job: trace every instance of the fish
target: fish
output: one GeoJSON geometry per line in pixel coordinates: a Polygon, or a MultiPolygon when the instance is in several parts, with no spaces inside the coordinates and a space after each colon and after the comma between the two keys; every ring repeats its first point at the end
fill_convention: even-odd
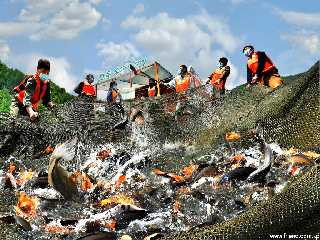
{"type": "Polygon", "coordinates": [[[48,173],[43,171],[39,173],[37,178],[35,180],[32,185],[32,188],[47,188],[48,186],[48,173]]]}
{"type": "Polygon", "coordinates": [[[117,226],[115,227],[119,230],[120,229],[125,229],[129,224],[131,222],[135,220],[139,219],[139,220],[144,218],[147,216],[148,212],[147,210],[136,206],[132,204],[127,204],[129,205],[123,204],[122,203],[119,207],[119,212],[117,216],[116,215],[117,222],[117,226]]]}
{"type": "Polygon", "coordinates": [[[212,165],[205,167],[195,176],[194,181],[195,182],[199,180],[200,178],[205,177],[217,177],[215,176],[220,175],[220,172],[217,166],[213,165],[212,165]]]}
{"type": "Polygon", "coordinates": [[[116,234],[112,232],[94,232],[96,233],[92,233],[79,238],[76,240],[116,240],[117,238],[116,234]]]}
{"type": "Polygon", "coordinates": [[[140,109],[134,108],[133,107],[130,113],[130,118],[131,122],[134,122],[138,124],[143,124],[144,122],[144,118],[143,113],[140,109]]]}
{"type": "Polygon", "coordinates": [[[226,141],[231,142],[235,142],[240,141],[240,137],[241,138],[239,133],[233,132],[228,132],[225,137],[226,141]]]}
{"type": "Polygon", "coordinates": [[[75,155],[75,149],[74,147],[76,143],[77,139],[76,138],[72,140],[57,146],[50,159],[48,170],[48,180],[49,186],[53,187],[57,191],[63,196],[65,200],[69,200],[78,201],[79,199],[79,194],[76,183],[72,182],[71,174],[65,170],[65,168],[60,165],[59,162],[62,158],[66,161],[72,160],[75,155]]]}
{"type": "Polygon", "coordinates": [[[121,121],[120,122],[115,124],[111,129],[112,131],[117,130],[124,130],[126,126],[128,123],[128,119],[127,117],[121,121]]]}
{"type": "Polygon", "coordinates": [[[247,180],[247,179],[250,175],[252,173],[258,169],[254,167],[239,167],[227,173],[221,178],[220,183],[222,183],[230,181],[243,181],[247,180]]]}
{"type": "Polygon", "coordinates": [[[271,148],[270,145],[264,142],[264,161],[263,165],[253,172],[248,176],[247,181],[250,182],[263,181],[270,170],[271,168],[272,163],[272,159],[273,153],[271,148]]]}
{"type": "Polygon", "coordinates": [[[155,233],[151,235],[144,238],[144,240],[154,240],[159,239],[163,237],[164,237],[164,235],[160,233],[155,233]]]}
{"type": "Polygon", "coordinates": [[[31,231],[32,229],[31,225],[28,221],[21,217],[16,215],[8,215],[6,216],[0,216],[0,222],[9,224],[13,224],[15,223],[20,226],[20,227],[26,231],[31,231]]]}

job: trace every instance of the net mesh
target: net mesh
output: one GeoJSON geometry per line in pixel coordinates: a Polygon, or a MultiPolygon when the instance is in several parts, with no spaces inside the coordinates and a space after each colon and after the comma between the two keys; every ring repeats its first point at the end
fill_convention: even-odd
{"type": "MultiPolygon", "coordinates": [[[[286,78],[284,86],[273,92],[266,88],[254,87],[249,91],[242,87],[235,89],[222,98],[218,99],[212,99],[212,95],[205,87],[194,90],[190,95],[170,95],[142,101],[129,102],[125,103],[125,110],[129,111],[134,108],[142,111],[146,119],[144,137],[150,139],[148,147],[168,141],[192,141],[194,145],[201,149],[202,153],[209,152],[222,141],[225,133],[231,130],[237,130],[244,132],[259,125],[262,127],[264,136],[268,142],[277,142],[283,147],[296,147],[303,150],[320,151],[320,135],[319,82],[319,61],[308,72],[286,78]]],[[[74,100],[52,111],[43,113],[37,124],[30,123],[27,119],[21,118],[17,121],[4,114],[0,118],[0,155],[4,158],[12,154],[23,156],[27,159],[34,153],[44,149],[49,144],[55,144],[63,142],[76,136],[83,145],[110,142],[128,143],[132,129],[130,124],[123,130],[112,130],[115,125],[125,119],[121,109],[103,102],[95,102],[83,98],[74,100]]],[[[269,235],[286,232],[306,232],[315,233],[319,230],[320,214],[319,167],[317,166],[288,186],[286,190],[272,199],[255,207],[243,214],[231,220],[213,226],[194,229],[188,232],[170,236],[166,239],[268,239],[269,235]]],[[[46,167],[46,163],[31,161],[26,164],[34,168],[46,167]]],[[[87,148],[83,147],[81,152],[85,157],[87,148]]]]}

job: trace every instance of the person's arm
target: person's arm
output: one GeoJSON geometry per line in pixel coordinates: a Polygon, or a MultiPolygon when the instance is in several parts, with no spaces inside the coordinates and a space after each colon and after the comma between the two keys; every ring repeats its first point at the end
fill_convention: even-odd
{"type": "Polygon", "coordinates": [[[247,84],[251,84],[252,82],[252,80],[253,76],[251,71],[247,65],[247,84]]]}
{"type": "Polygon", "coordinates": [[[48,107],[48,105],[51,101],[51,94],[50,85],[50,81],[49,81],[45,84],[47,84],[45,93],[42,99],[43,105],[47,107],[48,107]]]}
{"type": "Polygon", "coordinates": [[[32,106],[31,99],[33,96],[36,86],[36,81],[35,79],[31,79],[26,83],[25,96],[25,101],[24,106],[27,107],[32,106]]]}
{"type": "Polygon", "coordinates": [[[111,103],[112,101],[112,90],[109,89],[107,95],[107,101],[111,103]]]}
{"type": "Polygon", "coordinates": [[[267,57],[265,53],[266,52],[258,52],[258,65],[256,74],[258,78],[261,78],[262,74],[265,64],[267,57]]]}
{"type": "Polygon", "coordinates": [[[226,66],[225,69],[224,73],[223,74],[220,79],[221,81],[225,82],[228,77],[230,74],[230,66],[226,66]]]}
{"type": "Polygon", "coordinates": [[[32,121],[36,119],[38,117],[38,113],[33,110],[32,106],[31,99],[34,93],[36,86],[36,80],[34,79],[29,79],[26,85],[25,97],[25,101],[24,105],[29,116],[32,121]]]}
{"type": "Polygon", "coordinates": [[[83,87],[84,83],[82,82],[78,84],[78,85],[74,90],[74,92],[80,95],[82,92],[83,87]]]}

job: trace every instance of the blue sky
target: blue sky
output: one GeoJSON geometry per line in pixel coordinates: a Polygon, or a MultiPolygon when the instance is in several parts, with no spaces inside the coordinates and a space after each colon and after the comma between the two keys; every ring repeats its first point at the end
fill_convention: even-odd
{"type": "Polygon", "coordinates": [[[52,80],[71,91],[76,83],[82,80],[85,73],[92,72],[97,73],[122,64],[128,59],[143,56],[157,60],[175,74],[179,64],[192,65],[202,78],[206,78],[216,68],[218,57],[225,56],[229,58],[232,69],[232,74],[226,86],[230,89],[245,82],[246,68],[246,60],[242,54],[243,44],[252,44],[259,50],[265,51],[273,60],[283,75],[293,74],[306,70],[320,58],[320,0],[301,1],[295,0],[269,1],[247,0],[197,0],[132,0],[128,1],[102,0],[0,0],[0,59],[12,67],[18,68],[26,72],[33,72],[38,58],[45,57],[52,61],[52,80]]]}

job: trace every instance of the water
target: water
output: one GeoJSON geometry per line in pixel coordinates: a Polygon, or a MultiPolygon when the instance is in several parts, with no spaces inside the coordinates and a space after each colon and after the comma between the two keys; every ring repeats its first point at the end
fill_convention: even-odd
{"type": "MultiPolygon", "coordinates": [[[[139,102],[126,108],[135,107],[142,109],[145,120],[143,124],[129,122],[125,130],[109,131],[122,118],[117,113],[108,118],[108,111],[97,112],[89,117],[80,110],[88,105],[80,106],[78,110],[80,116],[72,116],[71,109],[65,120],[70,125],[70,129],[65,129],[66,135],[59,136],[59,142],[77,136],[76,157],[71,161],[61,161],[69,173],[78,170],[87,175],[93,184],[92,188],[83,191],[79,185],[81,201],[77,203],[64,201],[60,194],[50,188],[36,189],[31,185],[37,178],[40,171],[46,170],[49,156],[44,156],[33,167],[33,178],[25,184],[13,190],[8,190],[5,182],[10,161],[14,162],[17,170],[13,174],[13,182],[18,179],[18,169],[26,167],[21,163],[25,161],[19,149],[3,166],[0,188],[4,189],[1,199],[1,215],[15,215],[14,207],[17,203],[17,193],[24,190],[28,196],[38,197],[40,202],[36,217],[32,222],[33,232],[16,230],[22,239],[49,239],[56,235],[66,239],[75,239],[91,231],[114,231],[118,237],[126,234],[137,240],[156,232],[166,234],[174,232],[185,231],[201,224],[212,224],[221,222],[234,217],[278,193],[294,178],[288,174],[287,167],[283,162],[288,162],[288,157],[284,157],[285,151],[275,143],[271,144],[274,153],[273,160],[283,157],[281,164],[274,164],[266,178],[266,182],[262,184],[237,181],[220,184],[220,179],[227,173],[240,166],[257,168],[263,164],[263,148],[256,138],[241,132],[241,142],[227,143],[221,136],[218,144],[205,148],[193,141],[205,130],[220,125],[223,118],[217,113],[218,107],[223,103],[219,100],[213,104],[200,98],[201,92],[191,97],[179,116],[170,110],[176,101],[183,101],[179,97],[139,102]],[[105,207],[100,206],[100,201],[120,195],[125,201],[105,207]],[[192,165],[200,165],[189,179],[184,176],[182,168],[192,165]],[[110,150],[111,156],[104,160],[96,159],[97,154],[103,150],[110,150]],[[63,234],[48,232],[48,226],[68,230],[68,234],[63,234]],[[230,163],[231,158],[240,154],[247,160],[243,163],[230,163]],[[122,207],[127,204],[132,200],[131,206],[143,209],[136,211],[123,211],[122,207]],[[213,165],[217,169],[201,176],[201,170],[213,165]],[[168,177],[169,172],[186,179],[182,182],[175,182],[173,177],[168,177]],[[163,171],[168,175],[162,177],[154,173],[155,167],[163,171]],[[117,186],[117,181],[124,175],[126,180],[117,186]]],[[[6,223],[6,227],[11,231],[16,225],[6,223]]],[[[237,125],[228,130],[238,131],[237,125]]],[[[24,158],[31,159],[27,154],[24,158]]]]}

